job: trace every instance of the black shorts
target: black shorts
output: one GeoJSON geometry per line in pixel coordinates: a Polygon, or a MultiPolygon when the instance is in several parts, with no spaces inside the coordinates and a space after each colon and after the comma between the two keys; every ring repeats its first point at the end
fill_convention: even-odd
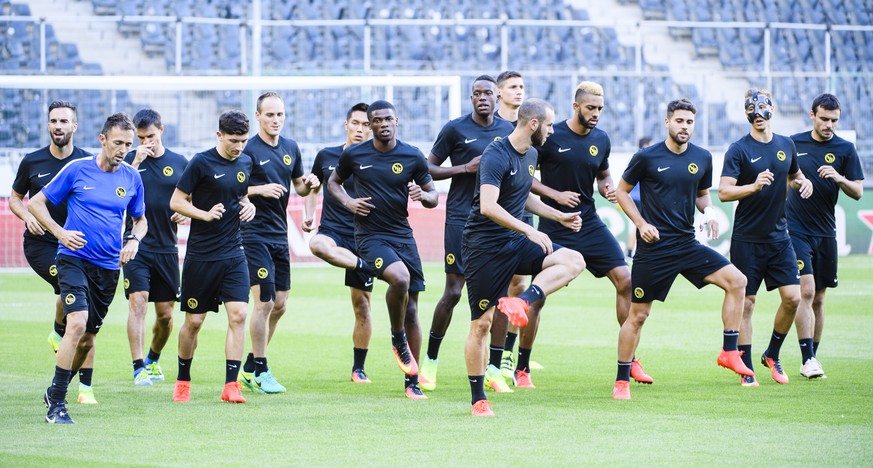
{"type": "Polygon", "coordinates": [[[673,248],[666,252],[658,252],[654,254],[648,254],[638,251],[634,259],[631,273],[632,289],[632,303],[649,303],[656,300],[664,302],[677,275],[681,274],[690,282],[699,289],[706,285],[704,278],[731,264],[726,258],[711,248],[695,241],[673,248]]]}
{"type": "Polygon", "coordinates": [[[588,270],[597,278],[604,277],[610,271],[615,268],[627,265],[624,255],[618,242],[603,222],[598,217],[583,221],[582,229],[577,233],[567,228],[553,233],[547,233],[553,242],[577,251],[583,255],[588,270]]]}
{"type": "Polygon", "coordinates": [[[799,275],[797,260],[791,241],[787,239],[774,243],[756,243],[732,240],[730,249],[731,261],[747,278],[746,296],[755,296],[763,280],[768,291],[787,285],[799,285],[799,275]]]}
{"type": "MultiPolygon", "coordinates": [[[[463,248],[467,274],[465,278],[467,287],[468,300],[471,311],[471,320],[475,320],[482,316],[490,307],[496,305],[498,299],[507,296],[509,283],[514,275],[536,275],[541,271],[544,260],[547,255],[540,246],[534,243],[524,236],[513,236],[511,241],[501,245],[489,245],[485,246],[471,242],[465,237],[463,248]]],[[[553,251],[563,247],[553,244],[553,251]]]]}
{"type": "Polygon", "coordinates": [[[375,269],[380,279],[388,266],[399,261],[403,262],[410,274],[410,281],[409,292],[419,292],[425,290],[425,283],[422,265],[416,244],[376,238],[369,237],[356,239],[359,255],[375,269]]]}
{"type": "Polygon", "coordinates": [[[163,302],[178,301],[180,293],[180,271],[178,253],[156,253],[139,251],[134,259],[123,266],[124,278],[123,285],[126,299],[132,293],[146,291],[148,295],[148,302],[163,302]]]}
{"type": "Polygon", "coordinates": [[[247,261],[250,286],[260,285],[260,300],[264,302],[275,300],[277,291],[289,291],[291,282],[289,247],[287,243],[244,243],[244,249],[247,261]]]}
{"type": "Polygon", "coordinates": [[[65,316],[71,312],[88,311],[88,317],[86,327],[86,332],[94,334],[98,333],[108,312],[109,307],[115,296],[120,271],[105,269],[81,258],[65,255],[57,255],[57,266],[60,289],[60,295],[64,305],[64,312],[65,316]]]}
{"type": "Polygon", "coordinates": [[[232,302],[249,302],[249,283],[247,262],[244,255],[232,258],[214,261],[206,261],[185,259],[182,272],[181,307],[184,312],[199,314],[211,311],[218,312],[219,303],[232,302]]]}
{"type": "MultiPolygon", "coordinates": [[[[364,291],[371,292],[373,288],[373,277],[361,272],[347,269],[345,271],[345,286],[364,291]]],[[[353,254],[358,255],[357,247],[353,235],[344,235],[328,229],[320,228],[317,234],[326,236],[334,241],[337,246],[351,251],[353,254]]]]}
{"type": "Polygon", "coordinates": [[[446,224],[444,230],[444,250],[445,254],[444,261],[444,267],[445,273],[451,273],[464,276],[464,268],[462,259],[463,225],[458,225],[446,224]]]}
{"type": "Polygon", "coordinates": [[[797,259],[797,264],[800,275],[814,274],[816,291],[826,288],[834,288],[838,286],[837,268],[838,264],[838,248],[836,238],[808,236],[800,234],[791,234],[791,240],[797,259]]]}
{"type": "Polygon", "coordinates": [[[25,235],[23,243],[23,248],[26,259],[33,270],[35,272],[53,287],[55,295],[60,294],[56,261],[58,248],[58,244],[35,239],[25,235]]]}

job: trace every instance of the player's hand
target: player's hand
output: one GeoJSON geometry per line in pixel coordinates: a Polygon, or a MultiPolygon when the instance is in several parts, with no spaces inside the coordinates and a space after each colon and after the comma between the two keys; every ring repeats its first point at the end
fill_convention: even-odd
{"type": "Polygon", "coordinates": [[[800,183],[798,190],[800,195],[803,199],[808,199],[813,193],[813,187],[812,182],[808,179],[803,179],[800,183]]]}
{"type": "Polygon", "coordinates": [[[356,215],[361,216],[367,216],[371,210],[376,207],[368,202],[373,198],[371,197],[365,197],[363,198],[351,199],[345,206],[356,215]]]}
{"type": "Polygon", "coordinates": [[[542,248],[543,252],[549,255],[553,252],[551,239],[546,234],[531,227],[525,235],[529,240],[538,245],[542,248]]]}
{"type": "Polygon", "coordinates": [[[246,201],[241,201],[240,204],[241,207],[239,215],[241,221],[246,222],[251,221],[255,216],[256,212],[256,208],[254,204],[250,202],[246,201]]]}
{"type": "Polygon", "coordinates": [[[305,185],[309,187],[310,190],[314,189],[320,186],[322,184],[316,175],[310,173],[310,174],[304,176],[302,180],[305,185]]]}
{"type": "Polygon", "coordinates": [[[558,193],[554,200],[557,204],[571,208],[575,207],[579,204],[580,200],[580,194],[576,192],[568,191],[564,191],[558,193]]]}
{"type": "Polygon", "coordinates": [[[606,200],[613,204],[617,203],[617,198],[616,193],[614,188],[609,185],[611,184],[605,184],[603,197],[607,199],[606,200]]]}
{"type": "Polygon", "coordinates": [[[823,179],[830,180],[837,183],[844,182],[846,179],[840,174],[836,170],[833,166],[828,165],[824,165],[819,167],[817,171],[819,176],[823,179]]]}
{"type": "Polygon", "coordinates": [[[576,232],[577,232],[581,229],[582,223],[581,217],[579,216],[580,212],[576,212],[574,213],[562,213],[558,220],[562,225],[576,232]]]}
{"type": "Polygon", "coordinates": [[[178,213],[173,213],[170,219],[173,223],[178,224],[184,224],[188,222],[189,218],[185,217],[185,216],[178,213]]]}
{"type": "Polygon", "coordinates": [[[143,162],[146,158],[154,156],[155,143],[148,143],[139,145],[136,149],[134,159],[131,164],[132,166],[137,167],[143,162]]]}
{"type": "Polygon", "coordinates": [[[71,251],[76,251],[85,246],[87,242],[84,233],[77,231],[63,230],[57,238],[65,247],[71,251]]]}
{"type": "Polygon", "coordinates": [[[481,160],[481,155],[475,157],[468,162],[464,166],[467,173],[474,174],[478,172],[478,168],[481,160]]]}
{"type": "Polygon", "coordinates": [[[25,219],[25,224],[28,232],[32,234],[37,236],[41,236],[45,234],[45,231],[43,227],[35,217],[31,215],[25,219]]]}
{"type": "Polygon", "coordinates": [[[660,239],[659,234],[657,228],[647,223],[644,224],[644,225],[638,228],[638,230],[643,241],[650,244],[655,242],[660,239]]]}
{"type": "Polygon", "coordinates": [[[422,200],[422,192],[420,186],[410,181],[407,186],[408,187],[409,197],[411,200],[419,202],[422,200]]]}
{"type": "Polygon", "coordinates": [[[314,217],[312,218],[304,218],[301,224],[301,228],[304,232],[308,233],[313,231],[315,227],[315,222],[314,217]]]}
{"type": "Polygon", "coordinates": [[[757,191],[761,191],[765,186],[771,185],[774,179],[774,174],[766,168],[763,172],[759,173],[756,179],[754,184],[757,191]]]}
{"type": "Polygon", "coordinates": [[[718,239],[719,231],[719,226],[714,213],[714,209],[708,205],[704,210],[703,216],[699,225],[699,230],[702,232],[706,231],[707,238],[715,240],[718,239]]]}
{"type": "Polygon", "coordinates": [[[225,211],[226,211],[222,203],[218,203],[211,208],[206,214],[202,221],[209,222],[216,221],[221,219],[225,211]]]}
{"type": "Polygon", "coordinates": [[[258,187],[257,194],[266,198],[278,199],[284,195],[288,190],[282,185],[278,183],[269,183],[258,187]]]}
{"type": "Polygon", "coordinates": [[[122,248],[120,252],[119,262],[120,266],[123,266],[134,259],[138,251],[139,246],[140,242],[136,240],[130,239],[132,240],[125,240],[122,248]]]}

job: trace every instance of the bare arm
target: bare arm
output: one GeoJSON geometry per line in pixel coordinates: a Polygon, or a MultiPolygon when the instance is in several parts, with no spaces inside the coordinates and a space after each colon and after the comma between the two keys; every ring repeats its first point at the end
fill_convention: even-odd
{"type": "Polygon", "coordinates": [[[189,218],[209,222],[221,219],[225,210],[224,206],[220,203],[213,206],[208,212],[197,208],[193,204],[189,195],[176,188],[170,200],[170,209],[189,218]]]}
{"type": "Polygon", "coordinates": [[[320,182],[317,176],[311,174],[303,176],[293,179],[293,184],[296,192],[300,197],[306,196],[314,189],[320,186],[320,182]]]}
{"type": "Polygon", "coordinates": [[[696,200],[696,207],[704,215],[700,227],[701,231],[706,230],[708,238],[713,239],[718,239],[719,231],[719,226],[714,214],[711,197],[708,189],[699,190],[696,200]]]}
{"type": "Polygon", "coordinates": [[[140,244],[140,240],[146,236],[148,230],[147,221],[144,215],[133,219],[133,226],[131,232],[131,234],[135,239],[125,239],[123,247],[120,252],[120,257],[119,259],[120,265],[124,265],[135,258],[140,244]]]}
{"type": "Polygon", "coordinates": [[[328,189],[332,196],[338,200],[341,204],[354,214],[361,216],[367,216],[372,208],[376,207],[368,202],[372,197],[359,198],[354,199],[349,196],[342,184],[344,181],[335,170],[328,180],[328,189]]]}
{"type": "Polygon", "coordinates": [[[537,195],[544,196],[563,206],[571,208],[576,207],[580,200],[580,193],[569,191],[560,192],[544,184],[534,177],[531,192],[537,195]]]}
{"type": "Polygon", "coordinates": [[[806,178],[802,172],[799,170],[789,175],[789,181],[790,187],[798,191],[803,199],[809,198],[813,192],[813,187],[811,181],[806,178]]]}
{"type": "Polygon", "coordinates": [[[44,194],[40,192],[30,199],[28,205],[28,210],[36,219],[39,223],[62,243],[66,247],[72,251],[75,251],[83,247],[87,243],[84,233],[77,231],[68,231],[54,221],[51,216],[46,205],[47,199],[44,194]]]}
{"type": "Polygon", "coordinates": [[[310,232],[314,230],[315,226],[315,222],[314,218],[317,209],[318,195],[321,189],[321,184],[319,186],[311,190],[304,200],[304,218],[302,222],[301,227],[304,232],[310,232]]]}
{"type": "Polygon", "coordinates": [[[759,174],[753,183],[741,186],[737,186],[737,179],[731,177],[721,176],[718,191],[719,195],[719,199],[723,202],[735,201],[740,200],[761,191],[764,187],[772,184],[774,177],[772,172],[765,170],[759,174]]]}
{"type": "Polygon", "coordinates": [[[647,243],[651,243],[659,240],[659,233],[656,227],[651,225],[644,219],[630,196],[630,192],[632,191],[634,186],[630,184],[621,178],[616,194],[617,201],[623,211],[634,224],[637,228],[643,241],[647,243]]]}
{"type": "Polygon", "coordinates": [[[597,179],[598,191],[605,199],[611,203],[617,203],[615,188],[609,171],[608,169],[599,172],[597,175],[597,179]]]}
{"type": "Polygon", "coordinates": [[[38,236],[42,236],[45,232],[45,231],[40,223],[25,207],[23,202],[24,194],[20,194],[14,190],[12,190],[9,200],[9,208],[16,216],[24,222],[27,230],[32,234],[38,236]]]}
{"type": "Polygon", "coordinates": [[[413,182],[409,182],[408,186],[409,190],[409,197],[414,201],[419,201],[426,208],[433,208],[437,206],[439,201],[438,194],[432,180],[423,186],[419,186],[413,182]]]}

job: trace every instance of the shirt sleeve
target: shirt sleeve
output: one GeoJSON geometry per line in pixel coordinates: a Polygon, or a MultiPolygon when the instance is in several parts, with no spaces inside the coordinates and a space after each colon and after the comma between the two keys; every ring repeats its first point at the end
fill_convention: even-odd
{"type": "Polygon", "coordinates": [[[322,185],[327,182],[324,179],[324,174],[322,166],[323,150],[318,152],[313,163],[311,170],[311,174],[315,175],[322,185]]]}
{"type": "Polygon", "coordinates": [[[712,185],[712,177],[713,169],[712,158],[711,154],[707,151],[705,155],[706,157],[705,162],[701,163],[705,165],[704,172],[702,177],[698,184],[698,190],[702,190],[709,189],[712,185]]]}
{"type": "Polygon", "coordinates": [[[59,205],[64,201],[72,190],[78,174],[78,168],[82,164],[66,164],[63,168],[41,191],[52,204],[59,205]]]}
{"type": "Polygon", "coordinates": [[[20,163],[11,189],[22,195],[27,195],[31,187],[30,178],[29,160],[25,157],[20,163]]]}
{"type": "Polygon", "coordinates": [[[291,173],[292,179],[295,179],[303,176],[304,174],[302,163],[302,158],[301,153],[298,146],[295,144],[291,149],[291,153],[294,158],[294,162],[291,173]]]}
{"type": "Polygon", "coordinates": [[[480,185],[492,185],[499,188],[507,171],[508,165],[498,144],[496,142],[490,144],[483,153],[480,163],[479,170],[479,175],[480,185]]]}
{"type": "Polygon", "coordinates": [[[860,159],[854,145],[850,144],[849,150],[845,164],[845,172],[844,176],[851,181],[864,180],[864,174],[860,163],[860,159]]]}
{"type": "Polygon", "coordinates": [[[604,149],[604,157],[601,162],[600,166],[598,168],[598,172],[605,171],[609,169],[609,157],[611,153],[611,144],[608,140],[604,149]]]}
{"type": "Polygon", "coordinates": [[[631,159],[621,178],[630,185],[637,185],[643,177],[645,173],[645,161],[640,152],[636,152],[631,159]]]}
{"type": "Polygon", "coordinates": [[[791,161],[789,170],[789,174],[794,174],[799,171],[798,158],[797,153],[796,146],[793,140],[787,139],[790,145],[791,161]]]}
{"type": "Polygon", "coordinates": [[[453,124],[447,123],[441,130],[430,152],[439,158],[440,163],[444,161],[452,154],[455,140],[457,139],[453,136],[456,134],[453,124]]]}
{"type": "Polygon", "coordinates": [[[739,180],[741,170],[743,151],[738,147],[737,143],[733,143],[729,148],[725,154],[722,172],[722,177],[731,177],[739,180]]]}
{"type": "Polygon", "coordinates": [[[348,151],[349,150],[343,150],[336,167],[335,171],[339,177],[343,180],[347,179],[351,176],[353,172],[353,168],[352,157],[348,151]]]}
{"type": "Polygon", "coordinates": [[[181,191],[189,195],[193,193],[197,186],[200,176],[200,162],[202,157],[201,154],[197,154],[191,160],[183,172],[176,186],[181,191]]]}
{"type": "Polygon", "coordinates": [[[433,180],[431,175],[429,172],[428,165],[427,161],[422,153],[419,150],[415,170],[413,174],[413,180],[419,185],[425,185],[433,180]]]}
{"type": "Polygon", "coordinates": [[[127,210],[131,217],[136,218],[145,215],[145,198],[143,182],[139,173],[134,169],[133,175],[135,193],[128,204],[127,210]]]}

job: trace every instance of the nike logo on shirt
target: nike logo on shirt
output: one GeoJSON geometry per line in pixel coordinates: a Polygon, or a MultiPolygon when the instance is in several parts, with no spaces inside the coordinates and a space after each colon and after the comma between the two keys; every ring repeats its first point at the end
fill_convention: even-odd
{"type": "Polygon", "coordinates": [[[262,166],[270,162],[270,160],[263,160],[259,161],[260,165],[262,166]]]}
{"type": "Polygon", "coordinates": [[[91,190],[97,187],[93,187],[83,186],[83,190],[91,190]]]}
{"type": "Polygon", "coordinates": [[[372,167],[372,165],[363,166],[365,165],[360,165],[360,170],[362,170],[372,167]]]}
{"type": "Polygon", "coordinates": [[[798,153],[798,157],[799,156],[807,155],[809,153],[798,153]]]}
{"type": "Polygon", "coordinates": [[[763,157],[759,157],[757,158],[753,158],[750,160],[752,164],[753,163],[754,163],[761,159],[763,157]]]}
{"type": "Polygon", "coordinates": [[[465,144],[468,144],[478,140],[478,138],[473,138],[475,139],[465,139],[465,144]]]}
{"type": "Polygon", "coordinates": [[[560,148],[559,146],[558,152],[561,153],[566,152],[571,150],[571,148],[560,148]]]}
{"type": "Polygon", "coordinates": [[[510,175],[513,176],[519,171],[517,169],[513,169],[512,171],[511,169],[510,175]]]}
{"type": "Polygon", "coordinates": [[[224,176],[226,174],[214,174],[214,178],[217,179],[218,179],[224,176]]]}
{"type": "Polygon", "coordinates": [[[330,171],[336,170],[335,169],[336,167],[334,166],[330,166],[328,167],[330,171]]]}
{"type": "Polygon", "coordinates": [[[43,174],[39,173],[41,174],[38,174],[38,178],[41,178],[51,175],[51,173],[47,173],[43,174]]]}
{"type": "Polygon", "coordinates": [[[658,167],[657,170],[658,172],[662,172],[669,169],[671,167],[667,166],[669,167],[658,167]]]}
{"type": "Polygon", "coordinates": [[[138,172],[143,172],[147,171],[147,169],[138,169],[138,172]]]}

